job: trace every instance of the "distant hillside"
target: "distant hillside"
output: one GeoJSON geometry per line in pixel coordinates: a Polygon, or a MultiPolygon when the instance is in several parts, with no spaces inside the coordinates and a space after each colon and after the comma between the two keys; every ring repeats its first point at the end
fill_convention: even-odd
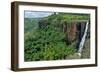
{"type": "Polygon", "coordinates": [[[24,18],[24,32],[31,31],[33,29],[39,28],[38,27],[38,21],[41,19],[35,18],[24,18]]]}

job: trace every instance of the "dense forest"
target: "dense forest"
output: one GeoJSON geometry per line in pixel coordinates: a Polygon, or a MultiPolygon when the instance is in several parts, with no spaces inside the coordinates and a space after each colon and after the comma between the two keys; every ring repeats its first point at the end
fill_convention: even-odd
{"type": "MultiPolygon", "coordinates": [[[[89,21],[90,19],[90,15],[88,14],[83,14],[67,13],[57,13],[55,12],[50,15],[46,17],[38,18],[24,18],[24,57],[25,61],[32,61],[49,60],[55,60],[72,59],[76,59],[81,58],[76,55],[76,54],[78,51],[80,42],[84,33],[86,26],[86,21],[90,22],[89,21]]],[[[90,42],[90,30],[88,27],[88,33],[87,31],[86,39],[82,53],[81,59],[82,58],[89,58],[90,56],[90,46],[89,48],[90,42]]],[[[90,28],[90,25],[89,26],[90,28]]]]}

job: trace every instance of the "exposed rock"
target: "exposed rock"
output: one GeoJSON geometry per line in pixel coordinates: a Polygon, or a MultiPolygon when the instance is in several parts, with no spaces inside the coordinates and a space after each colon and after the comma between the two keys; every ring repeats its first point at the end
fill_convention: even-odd
{"type": "Polygon", "coordinates": [[[79,53],[75,53],[72,55],[70,55],[65,58],[67,59],[81,59],[81,57],[79,53]]]}

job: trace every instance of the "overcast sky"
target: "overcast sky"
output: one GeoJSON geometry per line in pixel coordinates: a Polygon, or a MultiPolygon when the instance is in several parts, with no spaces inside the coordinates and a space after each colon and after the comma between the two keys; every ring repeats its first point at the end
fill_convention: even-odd
{"type": "Polygon", "coordinates": [[[45,12],[33,11],[25,11],[24,13],[24,17],[27,18],[39,18],[46,17],[54,13],[52,12],[45,12]]]}

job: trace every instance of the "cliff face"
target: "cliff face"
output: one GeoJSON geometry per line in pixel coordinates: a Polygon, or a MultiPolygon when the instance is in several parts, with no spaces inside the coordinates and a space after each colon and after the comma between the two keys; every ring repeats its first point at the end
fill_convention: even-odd
{"type": "Polygon", "coordinates": [[[77,30],[76,25],[78,23],[74,22],[72,22],[67,25],[68,27],[67,26],[66,36],[69,42],[70,41],[71,42],[75,40],[76,38],[76,34],[77,30]]]}
{"type": "MultiPolygon", "coordinates": [[[[79,43],[81,40],[82,36],[83,36],[86,24],[86,22],[83,22],[79,21],[81,22],[76,21],[68,22],[66,21],[62,23],[63,25],[63,30],[66,36],[66,40],[67,44],[69,44],[74,41],[77,41],[77,45],[79,45],[79,43]]],[[[78,47],[77,46],[77,48],[78,48],[78,47]]]]}

